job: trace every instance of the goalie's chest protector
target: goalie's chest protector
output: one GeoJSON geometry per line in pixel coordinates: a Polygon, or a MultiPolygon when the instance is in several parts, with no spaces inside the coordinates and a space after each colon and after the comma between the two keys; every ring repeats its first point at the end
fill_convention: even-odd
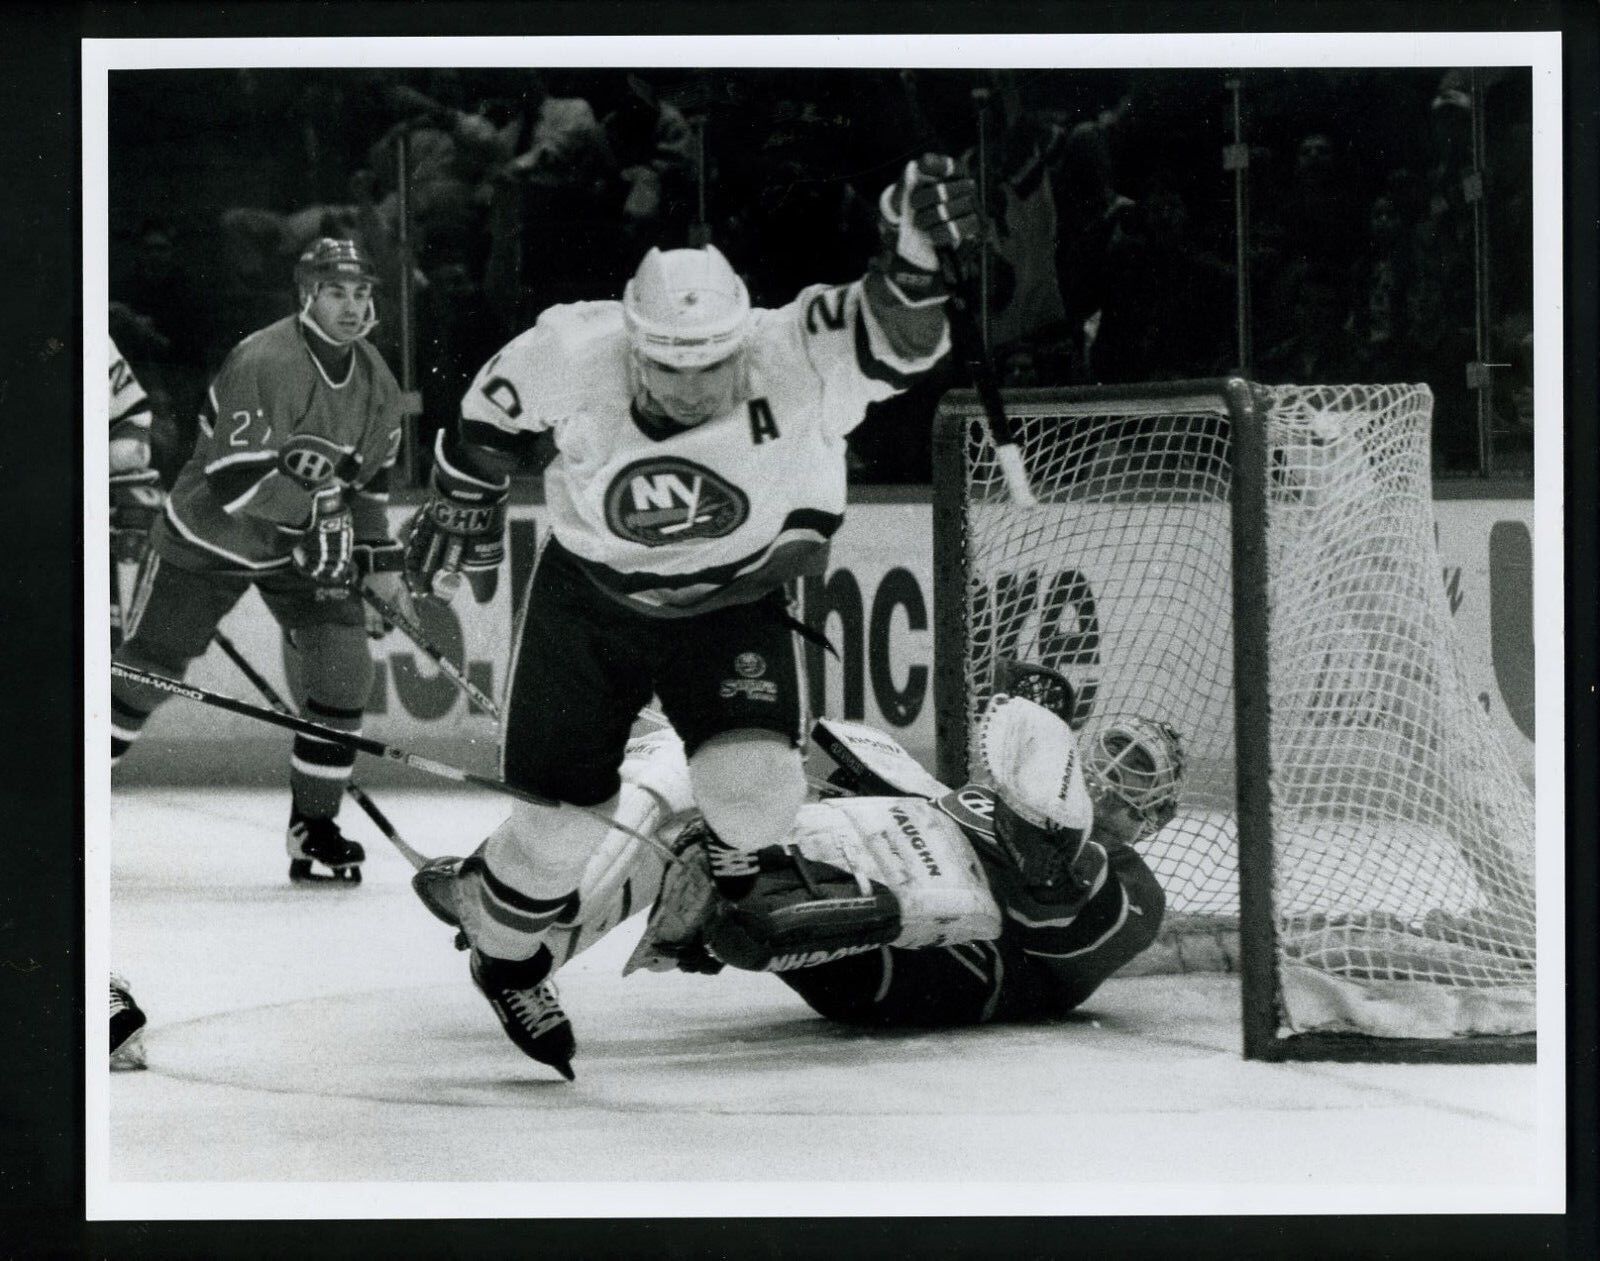
{"type": "Polygon", "coordinates": [[[755,598],[797,576],[825,569],[829,541],[843,520],[846,492],[844,431],[860,417],[831,417],[826,386],[797,343],[760,318],[776,313],[758,312],[750,347],[749,395],[726,413],[690,430],[654,426],[632,408],[626,342],[621,332],[589,347],[600,361],[585,366],[594,387],[585,391],[580,413],[554,426],[558,454],[544,475],[554,537],[607,592],[644,611],[673,617],[755,598]]]}

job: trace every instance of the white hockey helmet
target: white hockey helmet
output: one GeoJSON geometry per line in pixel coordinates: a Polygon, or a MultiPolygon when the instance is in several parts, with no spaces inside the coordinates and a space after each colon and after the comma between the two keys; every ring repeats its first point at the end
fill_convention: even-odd
{"type": "Polygon", "coordinates": [[[720,251],[709,245],[699,249],[650,250],[625,288],[622,306],[629,343],[634,397],[648,410],[659,412],[681,423],[697,424],[730,410],[747,391],[744,352],[752,316],[748,289],[720,251]]]}
{"type": "Polygon", "coordinates": [[[625,289],[622,303],[630,345],[636,354],[653,362],[675,368],[706,368],[729,358],[744,346],[751,310],[748,289],[719,250],[711,246],[670,250],[650,249],[625,289]]]}
{"type": "Polygon", "coordinates": [[[1146,835],[1161,828],[1174,817],[1184,780],[1185,754],[1181,737],[1169,723],[1139,717],[1116,717],[1093,723],[1082,733],[1085,776],[1090,793],[1098,802],[1111,796],[1132,809],[1144,824],[1146,835]]]}

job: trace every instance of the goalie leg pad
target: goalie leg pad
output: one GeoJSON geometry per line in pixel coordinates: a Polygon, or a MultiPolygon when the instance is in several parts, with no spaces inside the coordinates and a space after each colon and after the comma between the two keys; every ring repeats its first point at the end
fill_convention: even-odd
{"type": "Polygon", "coordinates": [[[902,929],[899,902],[888,888],[825,863],[817,862],[774,846],[759,853],[760,869],[753,892],[736,902],[723,901],[717,906],[704,932],[705,945],[714,957],[730,966],[750,971],[778,971],[809,966],[874,949],[895,939],[902,929]]]}
{"type": "Polygon", "coordinates": [[[995,938],[1001,932],[1001,915],[978,856],[959,826],[930,803],[910,798],[843,798],[805,806],[796,820],[795,846],[803,856],[850,872],[892,892],[900,910],[901,932],[889,945],[910,949],[995,938]]]}

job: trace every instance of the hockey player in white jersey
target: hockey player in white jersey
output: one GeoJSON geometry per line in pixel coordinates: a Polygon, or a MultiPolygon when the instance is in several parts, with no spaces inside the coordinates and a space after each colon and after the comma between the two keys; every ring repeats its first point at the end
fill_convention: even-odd
{"type": "MultiPolygon", "coordinates": [[[[819,719],[816,739],[841,765],[834,781],[848,794],[805,804],[783,845],[761,852],[755,891],[734,903],[715,895],[704,828],[695,812],[681,741],[668,729],[631,742],[622,775],[640,790],[622,823],[673,845],[676,862],[618,828],[611,832],[583,872],[581,912],[547,938],[558,967],[653,901],[649,923],[625,969],[714,973],[726,966],[774,973],[823,1016],[853,1024],[939,1026],[1057,1015],[1080,1004],[1108,977],[1156,940],[1165,907],[1161,887],[1132,846],[1170,821],[1184,780],[1182,743],[1170,726],[1133,716],[1092,720],[1078,737],[1031,682],[1050,672],[1028,671],[1013,694],[995,696],[979,735],[985,782],[952,789],[932,778],[889,737],[861,724],[819,719]],[[860,903],[857,915],[832,919],[823,938],[806,922],[819,894],[860,903]]],[[[435,916],[457,925],[463,914],[454,858],[438,860],[416,878],[417,892],[435,916]]],[[[565,1021],[553,1007],[546,1039],[565,1021]]]]}
{"type": "MultiPolygon", "coordinates": [[[[118,566],[141,561],[148,547],[150,531],[165,499],[156,470],[151,467],[151,435],[152,413],[148,397],[113,340],[109,342],[108,458],[110,493],[110,599],[112,649],[120,645],[125,628],[125,610],[118,566]]],[[[110,979],[110,1063],[113,1070],[143,1068],[144,1055],[140,1033],[147,1018],[134,1000],[127,982],[113,974],[110,979]]]]}
{"type": "Polygon", "coordinates": [[[151,465],[151,438],[152,412],[148,397],[113,340],[109,342],[109,471],[110,475],[111,617],[113,650],[120,644],[125,632],[125,610],[119,568],[139,562],[146,552],[152,528],[165,500],[157,472],[151,465]]]}
{"type": "MultiPolygon", "coordinates": [[[[949,346],[937,250],[962,247],[977,234],[974,188],[949,159],[930,155],[911,164],[883,197],[885,250],[860,281],[809,287],[781,310],[752,309],[744,283],[715,247],[648,253],[621,300],[555,306],[487,363],[464,396],[460,428],[439,437],[432,497],[410,527],[406,571],[418,596],[450,594],[464,575],[485,600],[498,577],[511,470],[542,461],[549,520],[516,634],[503,740],[502,771],[509,782],[555,800],[628,817],[636,789],[618,777],[633,721],[654,693],[684,741],[695,800],[708,824],[713,868],[721,896],[737,902],[756,882],[754,854],[785,837],[803,800],[803,693],[784,583],[822,569],[846,505],[846,437],[872,402],[890,397],[937,363],[949,346]]],[[[534,1059],[570,1061],[571,1045],[540,1037],[555,1002],[547,937],[583,913],[579,880],[607,825],[584,811],[520,805],[460,868],[462,916],[472,947],[472,972],[512,1040],[534,1059]]]]}

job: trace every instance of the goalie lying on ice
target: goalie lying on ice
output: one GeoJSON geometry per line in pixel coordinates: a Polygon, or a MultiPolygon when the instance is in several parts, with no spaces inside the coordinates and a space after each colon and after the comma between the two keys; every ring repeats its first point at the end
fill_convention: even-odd
{"type": "Polygon", "coordinates": [[[684,865],[669,870],[657,908],[629,966],[715,971],[723,964],[773,972],[820,1014],[840,1022],[880,1025],[955,1025],[1060,1014],[1081,1004],[1103,981],[1156,940],[1164,909],[1163,891],[1131,843],[1170,820],[1181,785],[1182,754],[1177,735],[1164,725],[1136,719],[1090,725],[1083,755],[1064,720],[1028,699],[998,695],[985,714],[979,741],[989,784],[951,790],[928,777],[893,740],[856,724],[822,721],[818,740],[843,759],[852,788],[880,795],[831,799],[806,807],[785,853],[764,854],[756,898],[732,907],[705,896],[692,827],[684,865]],[[864,914],[823,957],[760,952],[774,932],[745,933],[740,920],[762,912],[780,921],[786,904],[812,900],[799,885],[834,886],[842,902],[871,903],[877,917],[864,914]]]}
{"type": "MultiPolygon", "coordinates": [[[[1182,747],[1170,727],[1138,718],[1090,722],[1080,743],[1060,716],[1026,698],[998,695],[985,715],[980,742],[989,783],[952,790],[931,777],[890,737],[860,724],[821,720],[813,736],[841,765],[833,780],[844,794],[805,805],[787,842],[761,852],[756,894],[733,904],[714,895],[702,825],[692,806],[681,743],[667,730],[633,741],[623,774],[652,804],[625,824],[672,841],[678,860],[669,866],[659,851],[615,830],[585,871],[581,918],[550,941],[558,967],[654,899],[649,924],[626,967],[713,973],[727,966],[774,973],[823,1016],[840,1021],[886,1025],[949,1025],[1057,1014],[1072,1009],[1156,938],[1165,905],[1161,889],[1131,844],[1170,820],[1181,787],[1182,747]],[[790,933],[803,947],[785,949],[790,933]]],[[[455,923],[462,908],[437,896],[453,884],[424,874],[416,882],[424,900],[439,917],[455,923]]],[[[459,859],[437,862],[436,874],[454,871],[459,859]]]]}

